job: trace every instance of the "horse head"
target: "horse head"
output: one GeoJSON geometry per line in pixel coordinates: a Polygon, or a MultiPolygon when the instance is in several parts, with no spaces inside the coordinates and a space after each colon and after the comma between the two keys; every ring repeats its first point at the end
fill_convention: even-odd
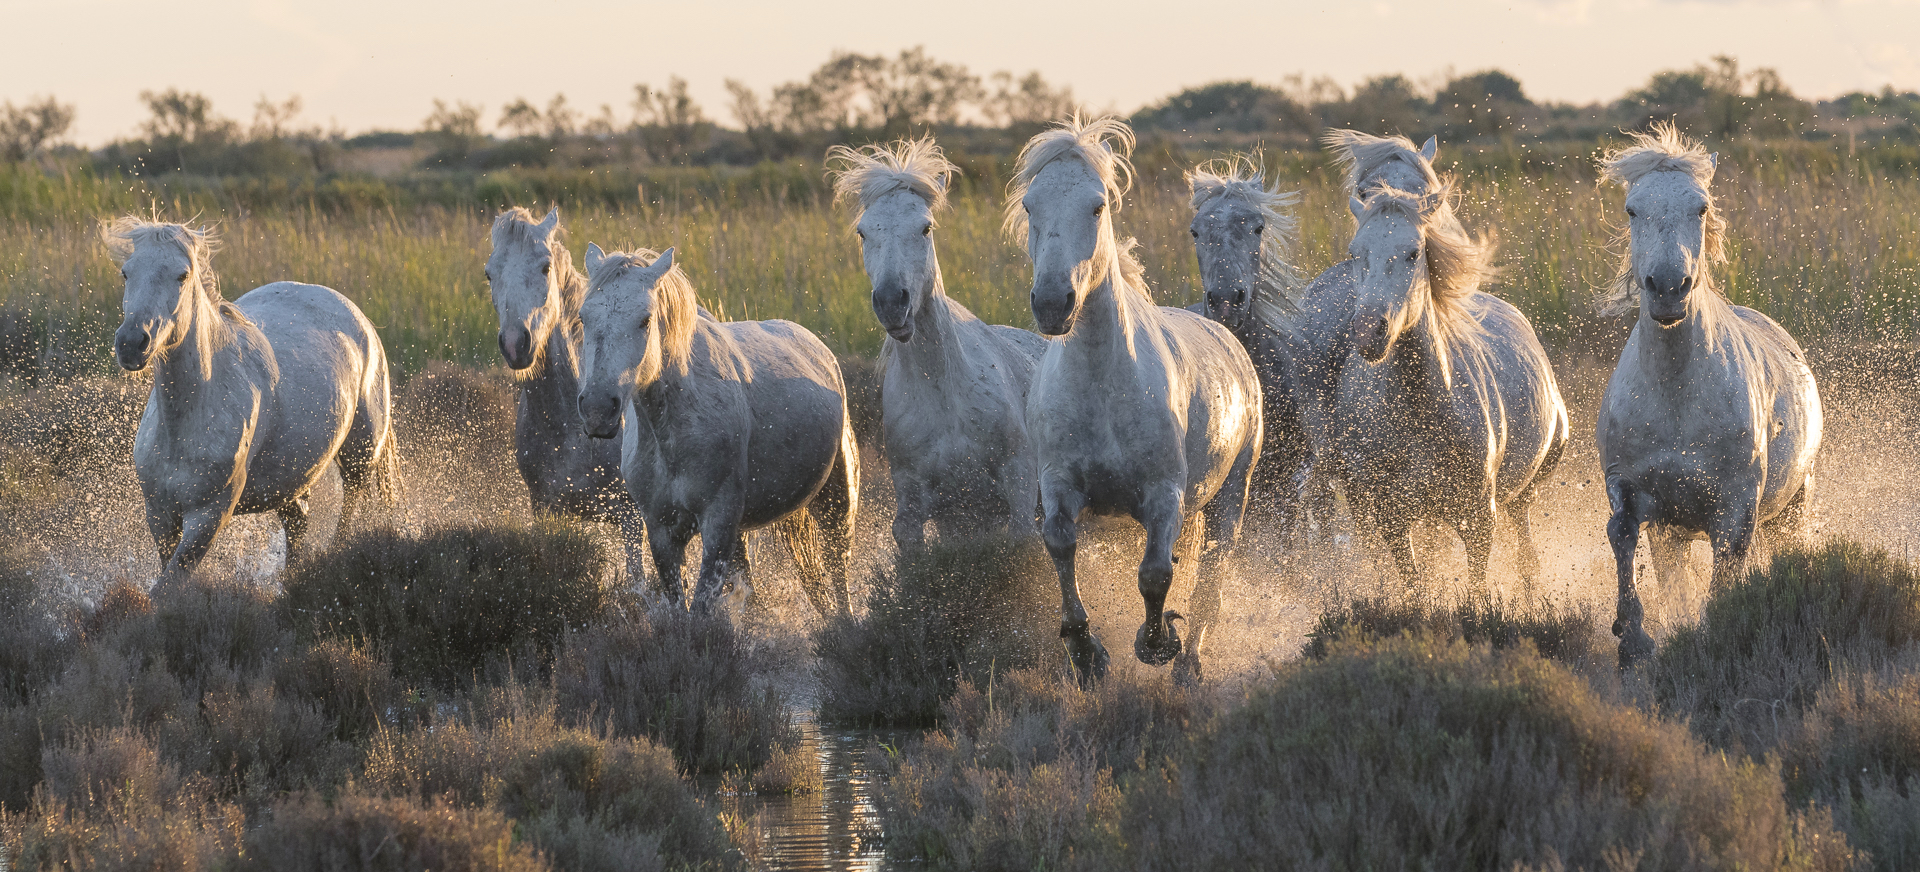
{"type": "Polygon", "coordinates": [[[212,288],[208,260],[212,245],[211,234],[176,224],[164,224],[128,217],[108,223],[102,233],[119,264],[124,282],[123,321],[115,335],[114,346],[117,363],[128,372],[144,370],[152,360],[184,341],[192,329],[195,309],[218,293],[212,288]]]}
{"type": "Polygon", "coordinates": [[[485,273],[499,321],[499,346],[506,365],[516,372],[532,368],[556,324],[562,319],[560,278],[569,271],[565,262],[565,249],[558,244],[559,218],[557,207],[536,224],[526,210],[517,207],[497,217],[491,233],[492,247],[485,273]]]}
{"type": "Polygon", "coordinates": [[[1708,190],[1689,172],[1677,169],[1649,172],[1630,185],[1626,203],[1630,237],[1629,263],[1640,289],[1642,310],[1661,327],[1672,327],[1686,317],[1691,308],[1689,301],[1696,289],[1711,287],[1707,277],[1710,215],[1713,207],[1708,190]]]}
{"type": "Polygon", "coordinates": [[[837,199],[857,199],[859,213],[854,225],[862,244],[863,263],[872,285],[872,306],[879,323],[891,338],[902,343],[912,340],[915,316],[941,281],[931,233],[936,212],[945,205],[948,179],[958,170],[947,160],[930,137],[886,146],[874,145],[858,151],[837,145],[828,156],[844,165],[833,174],[837,199]]]}
{"type": "MultiPolygon", "coordinates": [[[[1290,211],[1299,199],[1299,193],[1266,189],[1257,154],[1206,163],[1187,173],[1194,216],[1190,223],[1208,316],[1232,329],[1239,329],[1251,315],[1257,298],[1264,294],[1291,295],[1302,282],[1287,258],[1298,226],[1290,211]]],[[[1293,300],[1274,299],[1269,301],[1292,306],[1293,300]]]]}
{"type": "Polygon", "coordinates": [[[669,367],[684,371],[691,343],[693,304],[691,287],[674,267],[675,251],[671,248],[655,256],[651,251],[606,253],[592,243],[585,252],[590,287],[580,312],[584,337],[578,411],[590,437],[611,438],[620,432],[622,405],[634,392],[655,384],[669,367]]]}
{"type": "Polygon", "coordinates": [[[1131,166],[1125,158],[1133,144],[1133,134],[1124,122],[1111,118],[1084,120],[1077,117],[1032,138],[1019,154],[1009,199],[1006,229],[1015,236],[1024,236],[1034,271],[1030,300],[1037,327],[1043,335],[1058,336],[1071,332],[1087,294],[1110,279],[1120,260],[1110,216],[1131,180],[1131,166]]]}
{"type": "Polygon", "coordinates": [[[1423,317],[1429,298],[1429,278],[1426,259],[1426,219],[1432,206],[1419,197],[1382,187],[1365,200],[1353,196],[1349,202],[1359,224],[1348,250],[1357,263],[1358,283],[1352,327],[1354,347],[1367,362],[1377,364],[1386,359],[1403,332],[1423,317]]]}

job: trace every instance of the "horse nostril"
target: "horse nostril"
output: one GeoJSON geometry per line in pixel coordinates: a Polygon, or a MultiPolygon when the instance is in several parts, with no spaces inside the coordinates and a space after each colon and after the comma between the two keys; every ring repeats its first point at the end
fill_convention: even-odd
{"type": "Polygon", "coordinates": [[[135,351],[145,351],[151,342],[151,335],[143,331],[134,339],[133,346],[135,351]]]}

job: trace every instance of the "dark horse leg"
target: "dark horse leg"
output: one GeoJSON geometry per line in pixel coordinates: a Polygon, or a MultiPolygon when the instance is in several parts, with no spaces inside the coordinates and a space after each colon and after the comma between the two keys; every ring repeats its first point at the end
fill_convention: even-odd
{"type": "Polygon", "coordinates": [[[686,548],[692,537],[691,525],[679,519],[652,518],[646,525],[649,545],[655,567],[655,590],[676,609],[687,608],[681,571],[686,548]]]}
{"type": "Polygon", "coordinates": [[[1458,530],[1465,546],[1468,565],[1469,591],[1476,596],[1485,596],[1488,591],[1486,579],[1493,541],[1494,525],[1494,507],[1490,497],[1458,518],[1458,530]]]}
{"type": "Polygon", "coordinates": [[[1172,621],[1181,617],[1178,613],[1163,610],[1173,577],[1173,550],[1182,529],[1182,494],[1174,486],[1164,486],[1157,491],[1150,491],[1137,518],[1147,532],[1145,552],[1138,571],[1138,585],[1145,611],[1145,619],[1136,636],[1136,656],[1141,662],[1156,666],[1168,663],[1181,652],[1182,645],[1172,621]]]}
{"type": "Polygon", "coordinates": [[[1710,589],[1717,591],[1737,582],[1747,568],[1749,554],[1757,527],[1756,516],[1757,492],[1747,499],[1721,506],[1720,512],[1710,521],[1709,535],[1713,548],[1713,571],[1710,589]]]}
{"type": "Polygon", "coordinates": [[[1043,525],[1043,537],[1046,548],[1055,565],[1060,584],[1062,598],[1060,635],[1069,660],[1082,687],[1088,687],[1106,675],[1110,661],[1107,651],[1090,629],[1087,614],[1079,594],[1075,577],[1075,561],[1077,546],[1077,520],[1085,505],[1084,495],[1063,489],[1043,492],[1045,511],[1043,525]]]}
{"type": "Polygon", "coordinates": [[[1221,600],[1220,589],[1223,578],[1236,554],[1247,505],[1254,454],[1250,448],[1238,458],[1221,487],[1207,506],[1190,519],[1183,535],[1183,556],[1191,559],[1197,553],[1199,557],[1194,590],[1189,602],[1192,623],[1185,651],[1176,661],[1174,674],[1176,682],[1188,686],[1197,685],[1201,677],[1201,655],[1211,629],[1218,621],[1221,600]]]}
{"type": "Polygon", "coordinates": [[[308,498],[304,493],[289,500],[277,509],[276,513],[283,526],[286,539],[286,561],[290,566],[293,562],[297,552],[303,543],[308,530],[310,510],[308,498]]]}
{"type": "Polygon", "coordinates": [[[1622,670],[1629,669],[1653,654],[1655,648],[1652,638],[1644,631],[1644,610],[1635,586],[1635,558],[1642,519],[1637,493],[1629,482],[1623,479],[1609,479],[1606,484],[1613,513],[1608,524],[1608,533],[1615,557],[1618,583],[1617,617],[1612,627],[1613,634],[1620,639],[1619,652],[1619,665],[1622,670]]]}

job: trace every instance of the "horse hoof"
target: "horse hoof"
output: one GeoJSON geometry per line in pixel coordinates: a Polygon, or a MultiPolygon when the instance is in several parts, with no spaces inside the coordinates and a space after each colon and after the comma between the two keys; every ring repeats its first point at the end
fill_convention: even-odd
{"type": "Polygon", "coordinates": [[[1623,671],[1629,670],[1651,658],[1657,649],[1651,637],[1638,627],[1627,627],[1624,634],[1616,633],[1622,637],[1619,647],[1619,668],[1623,671]]]}
{"type": "Polygon", "coordinates": [[[1105,677],[1110,665],[1110,656],[1101,642],[1088,631],[1084,624],[1077,628],[1063,628],[1062,636],[1070,664],[1082,689],[1088,689],[1105,677]]]}
{"type": "Polygon", "coordinates": [[[1183,619],[1179,613],[1167,610],[1162,618],[1165,629],[1164,635],[1156,642],[1149,639],[1150,623],[1143,623],[1136,636],[1136,657],[1143,663],[1154,666],[1166,665],[1181,653],[1183,647],[1174,621],[1183,619]]]}

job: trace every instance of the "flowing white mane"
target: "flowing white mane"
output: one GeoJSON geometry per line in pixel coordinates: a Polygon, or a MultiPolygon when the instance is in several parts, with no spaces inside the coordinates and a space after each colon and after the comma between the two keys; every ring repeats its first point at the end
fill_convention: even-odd
{"type": "MultiPolygon", "coordinates": [[[[1006,201],[1003,229],[1014,241],[1024,244],[1028,233],[1027,218],[1022,202],[1029,188],[1040,171],[1055,160],[1071,157],[1081,160],[1095,173],[1105,189],[1106,211],[1109,215],[1120,210],[1122,198],[1133,182],[1134,170],[1129,158],[1135,143],[1134,133],[1126,122],[1111,116],[1086,119],[1077,114],[1030,139],[1018,154],[1006,201]]],[[[1133,252],[1139,242],[1130,237],[1114,244],[1114,256],[1118,263],[1121,281],[1115,283],[1144,297],[1149,296],[1144,279],[1144,268],[1133,252]]]]}
{"type": "Polygon", "coordinates": [[[1391,162],[1398,161],[1412,168],[1424,177],[1430,191],[1439,188],[1441,180],[1411,140],[1403,136],[1376,136],[1349,129],[1334,129],[1326,132],[1323,137],[1324,144],[1336,152],[1336,159],[1347,171],[1346,185],[1349,193],[1355,193],[1363,182],[1391,162]]]}
{"type": "Polygon", "coordinates": [[[219,302],[223,300],[218,289],[217,278],[212,268],[211,257],[220,244],[212,228],[193,229],[180,224],[153,221],[132,216],[123,216],[101,222],[101,236],[116,264],[123,265],[139,245],[160,243],[173,245],[188,257],[204,291],[212,301],[219,302]]]}
{"type": "Polygon", "coordinates": [[[1423,195],[1385,187],[1377,189],[1364,198],[1364,210],[1357,220],[1363,226],[1378,214],[1397,213],[1414,222],[1424,232],[1422,259],[1427,295],[1423,318],[1435,344],[1436,356],[1447,369],[1453,352],[1484,348],[1486,335],[1472,296],[1498,273],[1493,263],[1498,242],[1491,233],[1475,238],[1462,226],[1452,208],[1453,182],[1443,179],[1435,191],[1423,195]]]}
{"type": "Polygon", "coordinates": [[[840,167],[831,171],[836,203],[851,201],[857,205],[853,219],[856,224],[865,210],[881,197],[897,191],[909,191],[924,200],[932,212],[937,213],[947,205],[947,190],[950,179],[959,172],[930,136],[914,140],[899,140],[890,145],[872,144],[859,149],[836,145],[828,151],[828,161],[840,163],[840,167]]]}
{"type": "Polygon", "coordinates": [[[577,340],[579,306],[586,295],[587,279],[574,266],[569,251],[558,239],[564,228],[557,228],[551,241],[539,228],[541,223],[526,208],[515,206],[500,214],[492,225],[491,240],[496,249],[509,242],[548,247],[552,264],[561,291],[565,317],[569,320],[569,329],[577,340]]]}
{"type": "Polygon", "coordinates": [[[1302,197],[1298,191],[1281,192],[1277,187],[1267,189],[1257,153],[1209,161],[1188,172],[1186,177],[1191,189],[1191,207],[1197,212],[1215,199],[1223,198],[1245,204],[1261,215],[1266,227],[1262,236],[1260,261],[1253,305],[1279,307],[1284,314],[1297,311],[1301,302],[1296,298],[1306,283],[1300,271],[1291,261],[1292,250],[1298,239],[1299,225],[1293,210],[1302,197]]]}
{"type": "MultiPolygon", "coordinates": [[[[691,358],[694,329],[701,312],[694,287],[677,262],[654,285],[651,292],[653,300],[652,314],[659,334],[663,360],[669,370],[683,374],[688,370],[691,358]]],[[[597,269],[591,272],[586,297],[600,292],[608,282],[632,268],[652,265],[660,255],[658,251],[642,248],[631,252],[606,252],[597,269]]]]}
{"type": "MultiPolygon", "coordinates": [[[[1670,122],[1655,122],[1649,132],[1629,132],[1634,144],[1610,151],[1601,159],[1601,180],[1615,182],[1629,187],[1652,172],[1668,171],[1686,173],[1695,181],[1705,199],[1706,210],[1702,217],[1704,236],[1700,264],[1692,271],[1697,287],[1724,301],[1713,281],[1712,266],[1726,262],[1725,248],[1726,220],[1716,205],[1709,186],[1715,170],[1715,160],[1699,141],[1687,138],[1670,122]]],[[[1638,308],[1640,283],[1632,262],[1630,229],[1621,229],[1614,242],[1620,252],[1619,265],[1611,282],[1602,292],[1600,306],[1603,315],[1624,315],[1638,308]]],[[[1708,305],[1701,309],[1709,335],[1714,334],[1716,307],[1708,305]]]]}

